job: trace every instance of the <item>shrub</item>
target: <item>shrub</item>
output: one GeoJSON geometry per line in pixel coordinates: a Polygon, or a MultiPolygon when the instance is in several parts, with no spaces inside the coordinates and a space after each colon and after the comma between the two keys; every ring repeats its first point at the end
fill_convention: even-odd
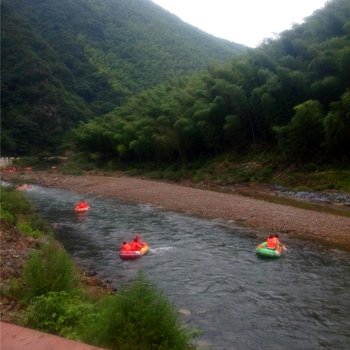
{"type": "Polygon", "coordinates": [[[47,222],[42,219],[34,210],[30,202],[25,198],[23,194],[19,192],[14,189],[9,187],[10,188],[1,188],[1,213],[0,218],[6,223],[12,225],[17,226],[21,232],[27,235],[31,236],[35,238],[41,237],[45,233],[51,233],[52,231],[47,222]]]}
{"type": "Polygon", "coordinates": [[[191,349],[190,340],[191,337],[188,331],[181,327],[177,318],[176,312],[163,294],[155,290],[140,274],[138,279],[129,287],[122,287],[121,291],[114,295],[105,298],[93,320],[87,327],[87,331],[85,336],[85,340],[104,347],[121,350],[182,350],[191,349]]]}
{"type": "Polygon", "coordinates": [[[40,251],[35,251],[28,260],[24,266],[22,274],[22,277],[24,285],[24,299],[29,300],[34,297],[46,294],[50,292],[58,292],[63,291],[70,292],[75,286],[75,273],[74,266],[67,253],[54,241],[51,240],[44,245],[40,251]]]}
{"type": "Polygon", "coordinates": [[[22,293],[22,284],[20,278],[12,277],[10,277],[8,281],[4,283],[0,283],[0,295],[3,296],[18,299],[21,297],[22,293]]]}
{"type": "Polygon", "coordinates": [[[9,225],[15,225],[16,221],[16,218],[10,212],[5,209],[2,209],[0,213],[0,219],[5,223],[9,225]]]}
{"type": "Polygon", "coordinates": [[[60,292],[49,292],[48,294],[35,297],[28,307],[25,314],[24,319],[26,324],[36,329],[53,333],[72,338],[79,338],[79,337],[76,331],[79,327],[79,323],[84,316],[90,312],[92,305],[85,302],[80,299],[79,295],[75,294],[70,294],[61,290],[60,292]]]}
{"type": "Polygon", "coordinates": [[[19,224],[18,225],[18,229],[26,236],[30,236],[34,238],[39,238],[44,234],[39,230],[35,229],[28,223],[24,222],[19,224]]]}
{"type": "Polygon", "coordinates": [[[5,188],[1,187],[1,213],[9,212],[13,217],[16,224],[19,217],[28,213],[32,213],[33,211],[30,204],[20,192],[16,191],[12,187],[5,188]]]}

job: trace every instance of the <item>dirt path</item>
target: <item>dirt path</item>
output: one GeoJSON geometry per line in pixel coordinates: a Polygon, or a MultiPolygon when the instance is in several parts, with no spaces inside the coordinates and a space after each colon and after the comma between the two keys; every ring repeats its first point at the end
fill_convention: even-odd
{"type": "Polygon", "coordinates": [[[23,175],[22,180],[28,183],[35,183],[45,186],[65,189],[86,195],[91,195],[116,198],[135,203],[148,203],[166,210],[174,211],[207,218],[223,219],[227,221],[256,229],[260,231],[263,237],[272,232],[277,232],[283,235],[293,235],[303,239],[317,240],[333,247],[339,247],[350,251],[350,217],[346,217],[283,205],[230,193],[224,193],[167,183],[119,175],[113,176],[100,176],[92,175],[76,176],[64,175],[56,173],[36,173],[23,175]]]}
{"type": "Polygon", "coordinates": [[[0,322],[1,340],[0,348],[4,350],[60,350],[64,349],[75,350],[103,350],[100,348],[67,339],[50,334],[45,333],[4,322],[0,322]]]}

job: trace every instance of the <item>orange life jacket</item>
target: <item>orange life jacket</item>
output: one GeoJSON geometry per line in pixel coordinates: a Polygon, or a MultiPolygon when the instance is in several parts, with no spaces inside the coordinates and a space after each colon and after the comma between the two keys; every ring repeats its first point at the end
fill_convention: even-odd
{"type": "Polygon", "coordinates": [[[132,241],[130,244],[132,250],[138,251],[139,250],[142,248],[142,245],[137,241],[138,242],[132,241]]]}
{"type": "Polygon", "coordinates": [[[277,248],[278,240],[276,237],[271,237],[273,238],[268,238],[267,243],[267,245],[266,245],[268,249],[275,249],[277,248]]]}
{"type": "Polygon", "coordinates": [[[142,247],[146,245],[147,244],[140,239],[138,239],[138,242],[141,246],[142,247]]]}
{"type": "Polygon", "coordinates": [[[131,250],[131,245],[127,243],[125,244],[123,244],[121,248],[122,251],[127,251],[131,250]]]}

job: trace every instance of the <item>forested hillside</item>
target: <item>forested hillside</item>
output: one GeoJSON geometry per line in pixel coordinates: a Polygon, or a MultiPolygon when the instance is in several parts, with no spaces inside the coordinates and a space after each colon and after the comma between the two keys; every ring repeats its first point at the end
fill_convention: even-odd
{"type": "Polygon", "coordinates": [[[2,124],[1,129],[2,153],[8,155],[22,155],[46,151],[55,152],[62,141],[63,134],[81,121],[86,121],[95,116],[103,115],[123,103],[130,96],[137,92],[173,77],[184,75],[206,67],[213,61],[223,62],[246,50],[243,46],[213,37],[187,24],[148,0],[2,0],[1,5],[1,61],[2,124]]]}
{"type": "Polygon", "coordinates": [[[334,0],[328,2],[324,9],[317,10],[301,24],[280,34],[279,38],[266,40],[260,47],[233,59],[229,64],[214,66],[199,74],[160,85],[131,99],[127,104],[111,113],[103,119],[94,120],[80,127],[75,134],[75,141],[79,148],[93,159],[103,161],[114,160],[132,162],[154,161],[160,163],[192,160],[201,157],[209,158],[225,152],[243,153],[257,146],[283,154],[287,162],[329,162],[349,160],[350,150],[350,2],[346,0],[334,0]]]}

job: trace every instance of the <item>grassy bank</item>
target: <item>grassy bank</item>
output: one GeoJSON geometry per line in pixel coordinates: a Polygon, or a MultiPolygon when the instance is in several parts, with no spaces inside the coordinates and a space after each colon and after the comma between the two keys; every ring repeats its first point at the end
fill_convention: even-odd
{"type": "Polygon", "coordinates": [[[11,297],[19,306],[13,318],[18,324],[110,349],[125,350],[129,349],[142,350],[171,349],[178,350],[195,349],[191,343],[194,333],[182,326],[176,311],[165,295],[154,286],[140,273],[133,282],[121,286],[117,292],[106,291],[97,295],[90,292],[84,282],[84,278],[61,245],[55,240],[49,227],[36,214],[29,203],[22,194],[10,188],[1,188],[1,222],[7,230],[18,230],[24,234],[33,237],[37,243],[17,276],[2,282],[1,291],[3,297],[11,297]]]}

